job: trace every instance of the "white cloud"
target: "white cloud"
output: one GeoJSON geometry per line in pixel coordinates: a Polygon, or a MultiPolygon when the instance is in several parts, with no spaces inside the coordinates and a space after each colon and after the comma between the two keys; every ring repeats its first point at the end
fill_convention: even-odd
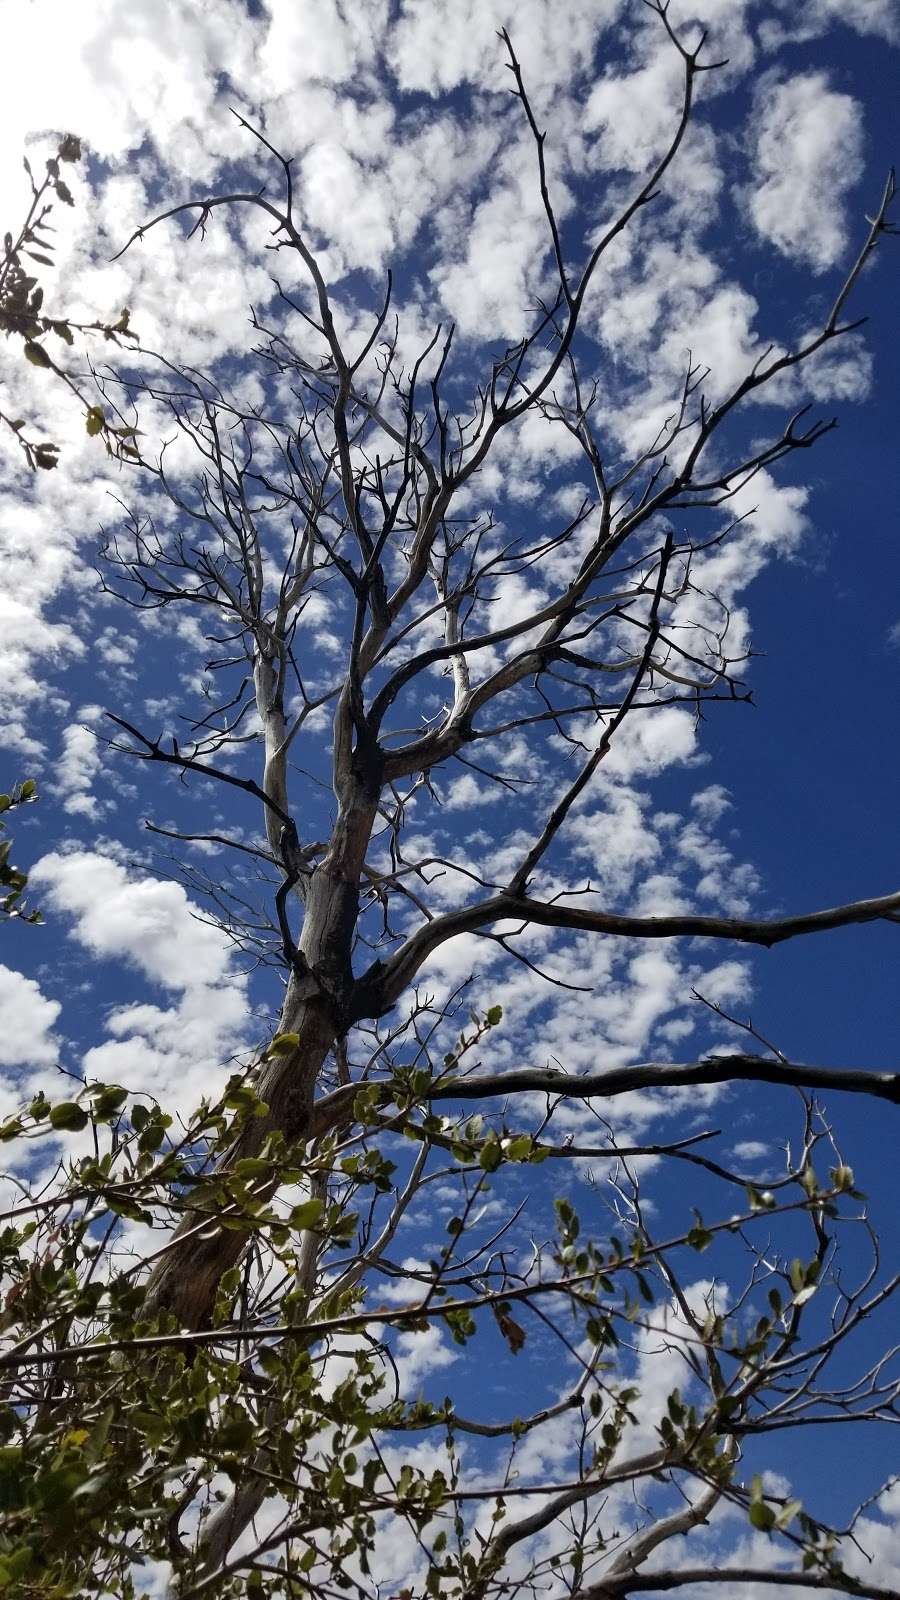
{"type": "Polygon", "coordinates": [[[42,743],[29,725],[28,708],[39,692],[45,671],[84,655],[84,646],[71,622],[47,614],[60,596],[81,574],[78,541],[85,531],[83,521],[97,505],[99,484],[91,490],[77,480],[56,484],[62,473],[39,473],[40,482],[32,483],[30,497],[14,466],[7,491],[0,495],[0,557],[5,575],[0,600],[0,719],[22,730],[15,743],[30,753],[38,753],[42,743]]]}
{"type": "Polygon", "coordinates": [[[732,1154],[737,1162],[760,1164],[764,1161],[770,1164],[771,1158],[771,1145],[758,1140],[749,1139],[740,1141],[733,1146],[732,1154]]]}
{"type": "MultiPolygon", "coordinates": [[[[68,815],[79,814],[89,818],[98,817],[102,808],[97,797],[90,791],[102,764],[99,741],[85,718],[64,729],[62,754],[54,770],[52,789],[62,800],[68,815]]],[[[78,715],[84,718],[84,710],[78,715]]]]}
{"type": "Polygon", "coordinates": [[[712,784],[694,794],[691,801],[692,808],[696,810],[705,822],[714,824],[731,808],[732,804],[727,791],[722,784],[712,784]]]}
{"type": "Polygon", "coordinates": [[[408,1399],[414,1399],[421,1391],[424,1379],[432,1373],[453,1365],[459,1358],[460,1351],[452,1346],[440,1325],[433,1324],[421,1332],[402,1333],[398,1336],[394,1354],[399,1377],[399,1393],[408,1399]]]}
{"type": "Polygon", "coordinates": [[[211,177],[216,157],[230,140],[232,123],[219,90],[219,73],[227,73],[239,84],[251,64],[256,31],[240,0],[224,0],[213,9],[199,9],[187,0],[136,0],[124,11],[110,0],[100,0],[86,10],[74,9],[60,0],[34,0],[9,19],[6,45],[24,60],[40,40],[41,73],[11,72],[3,98],[2,119],[3,145],[12,166],[16,164],[24,136],[44,129],[77,131],[103,159],[116,161],[149,139],[163,152],[168,163],[200,183],[211,177]]]}
{"type": "Polygon", "coordinates": [[[119,626],[110,626],[102,630],[95,641],[95,649],[107,665],[125,669],[132,662],[139,643],[135,637],[127,634],[119,626]]]}
{"type": "Polygon", "coordinates": [[[150,979],[178,992],[221,982],[230,975],[231,946],[225,935],[196,917],[184,889],[178,884],[131,876],[121,864],[95,852],[78,850],[65,854],[51,853],[38,860],[30,873],[33,884],[44,888],[48,904],[74,918],[74,937],[99,957],[124,960],[137,967],[150,979]]]}
{"type": "Polygon", "coordinates": [[[849,95],[831,89],[824,72],[807,72],[780,81],[769,76],[761,84],[757,95],[755,124],[755,171],[748,199],[750,215],[759,233],[787,256],[823,273],[839,259],[847,244],[844,199],[862,172],[862,117],[860,104],[849,95]]]}
{"type": "Polygon", "coordinates": [[[170,1008],[147,1005],[126,1006],[107,1015],[104,1028],[114,1037],[85,1051],[81,1065],[86,1078],[119,1083],[133,1091],[150,1090],[169,1111],[192,1112],[202,1097],[213,1097],[222,1089],[231,1069],[233,1052],[246,1042],[248,1011],[244,986],[237,982],[192,986],[170,1008]]]}
{"type": "Polygon", "coordinates": [[[488,339],[522,337],[531,323],[535,295],[541,288],[550,239],[534,181],[534,151],[522,139],[498,164],[497,180],[486,197],[477,203],[461,229],[459,259],[434,269],[431,277],[445,307],[463,334],[488,339]]]}
{"type": "Polygon", "coordinates": [[[57,1048],[52,1032],[62,1008],[58,1001],[47,998],[36,981],[0,963],[0,1013],[4,1021],[0,1034],[0,1065],[47,1065],[57,1060],[57,1048]]]}
{"type": "Polygon", "coordinates": [[[607,68],[593,89],[585,107],[585,128],[599,138],[595,159],[604,168],[620,168],[632,173],[638,173],[650,168],[667,147],[677,126],[683,87],[683,66],[677,54],[654,39],[649,59],[632,73],[625,75],[616,67],[607,68]]]}
{"type": "Polygon", "coordinates": [[[198,918],[182,886],[134,875],[118,862],[96,852],[79,850],[66,854],[49,854],[40,859],[32,870],[32,881],[41,887],[46,905],[72,918],[71,937],[95,957],[125,962],[177,997],[170,1006],[148,1003],[118,1006],[106,1015],[103,1026],[111,1038],[86,1050],[81,1064],[86,1077],[119,1082],[132,1089],[149,1089],[171,1107],[190,1112],[202,1096],[214,1093],[225,1081],[234,1052],[245,1043],[249,1020],[245,977],[232,969],[232,946],[223,933],[198,918]]]}
{"type": "Polygon", "coordinates": [[[269,92],[276,94],[296,94],[298,77],[333,83],[344,83],[358,74],[362,79],[372,66],[388,20],[388,0],[359,0],[350,14],[334,0],[307,0],[303,5],[291,4],[289,0],[271,0],[267,6],[269,25],[259,53],[259,63],[269,92]]]}
{"type": "Polygon", "coordinates": [[[788,19],[784,24],[772,18],[763,19],[760,29],[760,39],[766,48],[775,49],[786,43],[803,43],[824,33],[834,26],[842,24],[862,34],[873,34],[895,43],[900,35],[900,17],[894,0],[776,0],[777,7],[788,19]]]}
{"type": "Polygon", "coordinates": [[[508,86],[504,54],[496,33],[501,27],[508,26],[528,81],[540,94],[567,83],[591,61],[596,36],[622,9],[621,0],[569,0],[562,13],[553,0],[496,0],[490,7],[477,0],[458,0],[450,9],[436,0],[403,0],[399,17],[390,31],[389,58],[402,88],[435,94],[468,83],[501,91],[508,86]]]}
{"type": "MultiPolygon", "coordinates": [[[[636,778],[653,776],[673,765],[689,760],[695,754],[697,739],[696,723],[690,713],[677,707],[662,706],[658,709],[626,720],[616,734],[605,762],[605,775],[630,782],[636,778]]],[[[602,734],[601,728],[595,736],[598,741],[602,734]]]]}
{"type": "Polygon", "coordinates": [[[370,172],[338,143],[323,140],[317,142],[304,158],[301,171],[307,215],[318,232],[329,241],[330,246],[344,250],[354,264],[373,269],[380,268],[394,243],[394,236],[379,185],[372,183],[370,172]]]}
{"type": "MultiPolygon", "coordinates": [[[[686,1354],[689,1347],[685,1343],[692,1331],[678,1304],[674,1300],[659,1302],[653,1310],[652,1327],[639,1330],[635,1338],[636,1353],[635,1382],[640,1391],[639,1424],[626,1430],[620,1454],[626,1457],[658,1446],[657,1424],[666,1411],[668,1396],[677,1386],[688,1400],[696,1385],[686,1354]]],[[[706,1279],[683,1285],[684,1300],[695,1317],[705,1315],[706,1310],[713,1307],[721,1313],[727,1310],[730,1298],[727,1284],[706,1279]]]]}
{"type": "Polygon", "coordinates": [[[442,799],[445,807],[450,810],[472,810],[477,807],[497,802],[502,798],[501,786],[494,784],[480,783],[469,773],[465,773],[452,781],[442,799]]]}
{"type": "Polygon", "coordinates": [[[574,847],[576,859],[587,864],[588,875],[609,900],[616,903],[631,892],[638,874],[643,877],[659,858],[660,842],[653,828],[646,819],[646,798],[620,784],[603,786],[601,804],[587,805],[574,816],[568,826],[568,836],[574,847]]]}

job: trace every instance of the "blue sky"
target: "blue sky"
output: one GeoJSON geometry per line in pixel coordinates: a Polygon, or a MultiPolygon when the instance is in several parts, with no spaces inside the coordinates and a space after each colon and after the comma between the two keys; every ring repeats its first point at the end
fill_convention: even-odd
{"type": "MultiPolygon", "coordinates": [[[[126,303],[145,344],[246,388],[254,375],[246,306],[271,301],[263,226],[246,216],[185,245],[176,226],[160,228],[117,262],[108,259],[153,209],[259,170],[227,106],[264,118],[268,137],[297,156],[302,207],[349,330],[358,330],[394,263],[404,354],[420,349],[436,319],[458,324],[453,384],[467,394],[495,343],[520,336],[548,266],[531,147],[504,78],[496,28],[509,25],[548,141],[568,252],[637,183],[672,122],[678,78],[647,13],[620,0],[438,5],[432,1],[193,6],[182,0],[97,3],[83,14],[49,0],[30,0],[15,13],[16,50],[43,69],[0,107],[0,196],[8,224],[22,209],[21,149],[48,154],[55,130],[79,132],[89,157],[61,226],[53,294],[71,315],[109,315],[126,303]]],[[[222,874],[224,854],[189,850],[187,888],[153,849],[142,822],[259,838],[252,801],[164,775],[105,749],[103,710],[118,712],[153,736],[197,703],[209,650],[186,607],[139,615],[97,588],[97,529],[121,526],[118,502],[147,492],[108,463],[64,395],[2,351],[5,392],[63,443],[60,469],[32,478],[5,440],[0,535],[8,577],[0,608],[5,778],[36,776],[42,801],[18,822],[18,856],[31,867],[46,926],[3,932],[3,1108],[65,1066],[192,1102],[266,1037],[281,991],[193,911],[209,911],[197,873],[222,874]]],[[[709,705],[699,729],[683,707],[633,721],[572,824],[553,870],[601,886],[609,908],[777,915],[889,892],[900,886],[896,712],[900,662],[895,255],[888,248],[858,286],[853,308],[870,320],[806,386],[746,410],[732,437],[755,440],[804,399],[841,427],[741,494],[746,526],[702,571],[728,602],[755,705],[709,705]]],[[[724,388],[768,343],[795,340],[825,314],[895,157],[898,18],[893,0],[701,0],[672,8],[677,25],[703,20],[728,67],[702,84],[696,129],[650,217],[615,251],[587,311],[584,354],[601,376],[600,419],[616,459],[638,452],[669,405],[689,346],[724,388]]],[[[438,995],[477,971],[473,1001],[505,1006],[491,1065],[689,1058],[735,1038],[691,1001],[691,985],[753,1021],[791,1057],[825,1064],[896,1067],[897,927],[884,924],[797,942],[756,958],[723,948],[656,946],[644,957],[563,937],[528,947],[594,995],[559,992],[469,936],[443,949],[426,974],[438,995]]],[[[441,806],[420,792],[411,811],[412,846],[500,872],[567,768],[562,744],[531,735],[500,750],[505,773],[536,780],[517,796],[457,764],[433,773],[441,806]]],[[[523,432],[474,483],[467,510],[495,512],[502,529],[547,529],[574,511],[587,483],[583,463],[543,431],[523,432]]],[[[676,1137],[704,1121],[765,1167],[777,1147],[790,1097],[762,1090],[659,1101],[632,1096],[617,1125],[626,1136],[676,1137]]],[[[835,1100],[830,1109],[877,1216],[897,1217],[896,1130],[880,1109],[835,1100]]],[[[328,717],[320,713],[296,747],[292,780],[308,839],[327,825],[328,717]]],[[[346,634],[347,608],[332,588],[312,600],[297,639],[309,682],[325,685],[346,634]]],[[[848,1509],[829,1458],[802,1441],[768,1458],[837,1516],[848,1509]]],[[[868,1429],[850,1449],[861,1496],[887,1477],[897,1452],[868,1429]]],[[[442,1394],[451,1376],[447,1350],[407,1350],[409,1376],[442,1394]]],[[[869,1537],[886,1583],[900,1574],[890,1547],[897,1504],[887,1502],[869,1537]]],[[[549,563],[497,593],[509,614],[536,603],[549,563]]],[[[438,912],[464,887],[452,872],[429,891],[438,912]]],[[[681,1198],[682,1179],[655,1177],[658,1211],[681,1198]]],[[[257,746],[237,747],[232,770],[258,777],[257,746]]],[[[407,1251],[426,1253],[432,1218],[419,1218],[407,1251]]],[[[164,438],[165,420],[151,407],[144,426],[164,438]]],[[[526,1380],[537,1385],[548,1370],[532,1359],[526,1380]]],[[[591,1195],[582,1171],[571,1193],[591,1195]]]]}

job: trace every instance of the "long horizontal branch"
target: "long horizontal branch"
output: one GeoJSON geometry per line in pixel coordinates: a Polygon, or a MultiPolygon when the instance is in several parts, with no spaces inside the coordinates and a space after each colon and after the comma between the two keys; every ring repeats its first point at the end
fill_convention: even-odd
{"type": "Polygon", "coordinates": [[[410,936],[402,947],[385,962],[376,962],[358,982],[355,1001],[357,1018],[388,1011],[416,975],[427,958],[446,941],[468,932],[476,932],[505,920],[638,939],[703,937],[770,947],[796,937],[900,915],[900,892],[809,913],[774,919],[738,919],[685,913],[654,917],[643,917],[588,910],[558,901],[549,903],[505,891],[429,921],[410,936]]]}
{"type": "MultiPolygon", "coordinates": [[[[739,1054],[710,1057],[695,1063],[643,1063],[593,1074],[576,1075],[552,1068],[521,1068],[502,1073],[443,1078],[429,1088],[425,1097],[431,1102],[487,1099],[531,1092],[576,1099],[611,1098],[636,1091],[737,1082],[762,1082],[789,1088],[804,1088],[865,1094],[900,1105],[900,1073],[864,1069],[822,1067],[739,1054]]],[[[318,1136],[328,1132],[345,1115],[360,1086],[356,1083],[344,1085],[319,1099],[313,1109],[313,1129],[318,1136]]],[[[733,1181],[743,1182],[715,1165],[672,1146],[647,1146],[636,1153],[671,1155],[694,1161],[733,1181]]],[[[612,1146],[607,1151],[549,1150],[550,1155],[626,1156],[633,1151],[612,1146]]]]}
{"type": "Polygon", "coordinates": [[[574,1098],[611,1097],[638,1090],[735,1082],[763,1082],[782,1086],[866,1093],[900,1105],[900,1073],[862,1069],[821,1067],[739,1054],[711,1057],[696,1063],[645,1063],[601,1073],[575,1075],[548,1068],[524,1068],[496,1074],[482,1074],[442,1081],[428,1094],[431,1100],[479,1099],[532,1091],[574,1098]]]}
{"type": "Polygon", "coordinates": [[[900,1600],[900,1591],[857,1579],[830,1569],[826,1572],[761,1569],[744,1566],[690,1568],[618,1575],[579,1591],[574,1600],[614,1600],[639,1592],[655,1592],[704,1583],[712,1583],[723,1586],[729,1583],[751,1583],[794,1588],[798,1587],[847,1593],[868,1600],[900,1600]]]}
{"type": "MultiPolygon", "coordinates": [[[[304,1323],[247,1322],[114,1339],[99,1339],[87,1343],[33,1351],[23,1348],[35,1338],[33,1332],[9,1353],[0,1355],[0,1371],[113,1354],[120,1352],[186,1348],[245,1340],[251,1336],[268,1340],[301,1337],[305,1342],[320,1339],[332,1334],[371,1330],[373,1324],[401,1326],[424,1318],[446,1319],[458,1312],[470,1313],[502,1303],[531,1302],[537,1297],[559,1294],[571,1300],[584,1292],[592,1296],[596,1268],[570,1276],[519,1283],[443,1301],[436,1300],[430,1287],[421,1300],[398,1306],[374,1305],[364,1310],[327,1317],[318,1316],[304,1323]]],[[[688,1230],[607,1262],[603,1272],[608,1276],[643,1265],[684,1247],[691,1237],[688,1230]]],[[[725,1220],[707,1224],[712,1236],[758,1221],[760,1213],[752,1207],[725,1220]]],[[[808,1210],[809,1200],[804,1198],[765,1212],[765,1218],[808,1210]]],[[[347,1089],[357,1090],[359,1085],[348,1085],[328,1097],[329,1103],[339,1102],[345,1107],[347,1089]]],[[[829,1343],[839,1342],[847,1330],[847,1324],[830,1337],[829,1343]]],[[[876,1298],[882,1302],[887,1296],[883,1289],[876,1298]]]]}

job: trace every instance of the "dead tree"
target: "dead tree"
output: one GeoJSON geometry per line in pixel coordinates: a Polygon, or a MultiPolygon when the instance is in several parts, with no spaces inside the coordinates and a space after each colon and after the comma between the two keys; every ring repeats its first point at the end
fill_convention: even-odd
{"type": "MultiPolygon", "coordinates": [[[[537,927],[640,942],[692,937],[769,948],[785,940],[900,914],[900,892],[776,920],[682,913],[650,917],[607,909],[588,883],[560,880],[553,862],[568,821],[629,719],[750,697],[730,648],[727,607],[698,594],[697,559],[735,530],[728,509],[759,474],[819,442],[834,424],[799,409],[765,442],[743,447],[737,422],[743,402],[789,378],[857,327],[847,308],[864,268],[890,227],[891,180],[821,328],[788,349],[764,352],[726,394],[690,360],[669,418],[631,461],[603,436],[582,321],[610,247],[660,194],[687,131],[699,76],[716,66],[680,40],[660,3],[655,11],[683,65],[682,113],[662,159],[576,262],[546,177],[545,146],[510,39],[504,38],[515,91],[532,135],[552,268],[534,264],[538,305],[531,332],[499,354],[467,405],[454,406],[453,331],[440,328],[410,364],[391,314],[391,284],[366,333],[349,335],[295,205],[290,162],[250,128],[282,187],[203,197],[169,209],[138,232],[185,217],[201,233],[223,213],[247,209],[266,218],[280,266],[274,313],[254,316],[267,400],[249,405],[222,380],[143,355],[140,371],[98,372],[107,422],[168,509],[142,495],[105,538],[105,584],[136,607],[191,607],[205,619],[228,690],[194,717],[187,740],[163,739],[113,713],[115,749],[239,791],[258,806],[265,837],[236,845],[270,880],[268,907],[238,935],[282,965],[286,985],[275,1037],[250,1078],[258,1107],[220,1147],[212,1183],[252,1170],[257,1218],[270,1218],[291,1160],[317,1201],[358,1180],[339,1161],[406,1129],[421,1152],[382,1216],[373,1208],[352,1262],[326,1268],[322,1235],[307,1233],[289,1316],[263,1293],[254,1319],[216,1326],[212,1311],[255,1236],[211,1208],[185,1197],[178,1228],[150,1272],[141,1314],[160,1329],[124,1340],[126,1349],[210,1352],[232,1337],[314,1346],[371,1327],[374,1314],[351,1303],[371,1270],[389,1270],[391,1243],[436,1150],[465,1183],[455,1239],[465,1239],[484,1177],[504,1163],[588,1155],[618,1162],[615,1196],[630,1243],[581,1257],[571,1210],[561,1212],[559,1253],[519,1275],[495,1250],[458,1262],[453,1241],[417,1299],[378,1308],[378,1328],[448,1326],[464,1342],[475,1311],[488,1308],[513,1352],[525,1337],[518,1315],[564,1292],[567,1347],[585,1318],[593,1348],[574,1387],[554,1405],[494,1426],[446,1409],[398,1407],[385,1429],[521,1439],[556,1415],[584,1411],[581,1466],[574,1481],[547,1487],[537,1511],[510,1478],[469,1496],[504,1508],[457,1567],[458,1591],[474,1598],[551,1575],[550,1553],[517,1568],[516,1553],[550,1526],[564,1529],[573,1588],[598,1598],[711,1580],[713,1569],[641,1573],[651,1553],[728,1502],[748,1508],[755,1527],[780,1530],[813,1558],[797,1582],[880,1596],[844,1576],[834,1553],[839,1534],[811,1521],[791,1535],[796,1510],[737,1475],[744,1434],[837,1417],[886,1417],[896,1405],[896,1384],[877,1363],[846,1388],[818,1383],[826,1362],[894,1287],[839,1287],[832,1330],[802,1346],[803,1309],[833,1260],[830,1225],[854,1184],[837,1155],[828,1184],[811,1177],[811,1150],[831,1133],[808,1106],[799,1151],[778,1183],[721,1222],[658,1240],[650,1232],[629,1160],[657,1151],[746,1190],[746,1180],[686,1142],[631,1150],[611,1137],[590,1148],[553,1138],[552,1117],[572,1097],[605,1112],[622,1090],[745,1080],[898,1098],[897,1076],[793,1064],[753,1039],[751,1051],[678,1064],[663,1061],[581,1076],[561,1070],[468,1071],[464,1059],[492,1022],[481,1022],[441,1064],[434,1017],[415,985],[426,960],[463,932],[496,940],[512,958],[541,967],[523,934],[537,927]],[[501,882],[410,843],[410,808],[449,762],[513,785],[491,759],[505,736],[550,732],[574,763],[501,882]],[[668,1297],[665,1311],[628,1313],[681,1353],[706,1407],[674,1400],[657,1444],[623,1459],[618,1451],[634,1422],[631,1391],[603,1394],[602,1355],[613,1344],[613,1317],[595,1309],[617,1275],[653,1268],[668,1297]],[[505,534],[467,500],[479,474],[532,418],[578,442],[593,487],[562,527],[505,534]],[[786,1283],[756,1243],[740,1304],[771,1288],[769,1320],[741,1342],[727,1371],[722,1308],[690,1301],[676,1256],[797,1208],[811,1227],[811,1249],[786,1283]],[[608,1550],[595,1532],[600,1498],[624,1482],[647,1490],[661,1478],[685,1485],[681,1509],[639,1521],[608,1550]],[[333,813],[326,828],[290,764],[326,713],[331,722],[333,813]],[[300,645],[305,607],[327,584],[346,644],[332,674],[300,645]],[[517,617],[496,608],[501,580],[540,574],[542,596],[517,617]],[[144,406],[164,411],[178,449],[153,458],[136,429],[144,406]],[[505,1123],[468,1124],[472,1101],[492,1107],[506,1100],[505,1123]],[[545,1122],[515,1130],[517,1103],[530,1109],[546,1095],[545,1122]],[[434,898],[445,870],[461,885],[458,905],[434,898]],[[221,757],[254,754],[263,743],[261,770],[221,757]]],[[[229,1557],[279,1475],[278,1436],[297,1396],[256,1376],[260,1391],[254,1464],[187,1555],[174,1511],[171,1548],[185,1597],[203,1594],[298,1539],[326,1561],[316,1530],[331,1527],[320,1481],[279,1525],[229,1557]]],[[[398,1485],[361,1491],[351,1517],[419,1514],[398,1485]]],[[[468,1490],[446,1478],[436,1500],[461,1520],[468,1490]]],[[[739,1569],[717,1576],[776,1583],[779,1574],[739,1569]]]]}

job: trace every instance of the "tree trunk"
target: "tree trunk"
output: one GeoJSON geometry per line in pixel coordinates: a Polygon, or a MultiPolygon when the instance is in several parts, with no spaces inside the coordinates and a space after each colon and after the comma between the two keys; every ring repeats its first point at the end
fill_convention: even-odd
{"type": "MultiPolygon", "coordinates": [[[[298,1033],[301,1042],[290,1055],[274,1057],[263,1065],[255,1088],[269,1108],[267,1115],[251,1119],[227,1154],[228,1161],[256,1154],[271,1131],[279,1129],[289,1144],[302,1139],[308,1127],[317,1078],[337,1035],[331,1008],[320,996],[308,996],[309,981],[291,976],[277,1031],[298,1033]]],[[[182,1328],[193,1329],[209,1324],[219,1279],[241,1256],[248,1242],[246,1233],[220,1228],[193,1209],[188,1209],[148,1280],[145,1305],[148,1316],[164,1309],[173,1312],[182,1328]]]]}
{"type": "MultiPolygon", "coordinates": [[[[290,1054],[273,1057],[263,1064],[255,1088],[269,1109],[265,1116],[251,1119],[225,1157],[228,1162],[258,1153],[268,1133],[279,1129],[289,1145],[305,1138],[310,1127],[316,1081],[336,1038],[346,1030],[353,979],[351,954],[359,907],[359,878],[373,824],[381,773],[369,772],[361,782],[358,771],[345,779],[330,849],[307,883],[303,925],[299,943],[300,963],[290,977],[277,1032],[298,1034],[300,1042],[290,1054]]],[[[220,1276],[240,1259],[248,1241],[245,1233],[217,1227],[207,1218],[189,1209],[147,1282],[147,1314],[165,1309],[174,1313],[182,1327],[196,1329],[209,1323],[220,1276]]]]}

